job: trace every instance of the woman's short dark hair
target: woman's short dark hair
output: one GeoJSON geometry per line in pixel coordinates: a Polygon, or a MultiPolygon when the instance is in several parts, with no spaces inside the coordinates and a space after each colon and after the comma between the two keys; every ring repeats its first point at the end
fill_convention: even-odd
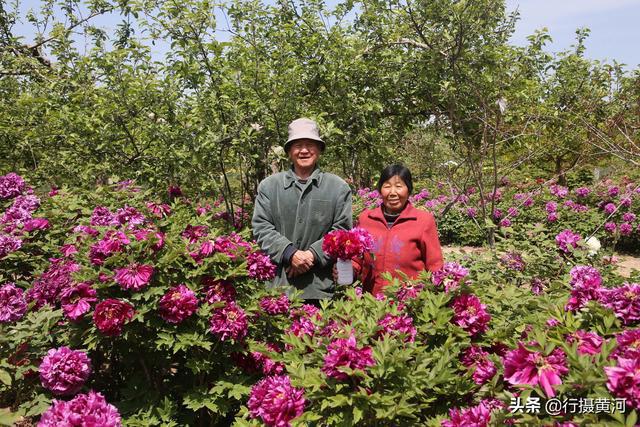
{"type": "Polygon", "coordinates": [[[398,164],[394,164],[386,167],[382,170],[377,186],[377,190],[380,192],[383,184],[388,180],[397,175],[402,180],[408,188],[410,194],[412,194],[413,189],[412,178],[410,170],[406,167],[402,165],[398,164]]]}

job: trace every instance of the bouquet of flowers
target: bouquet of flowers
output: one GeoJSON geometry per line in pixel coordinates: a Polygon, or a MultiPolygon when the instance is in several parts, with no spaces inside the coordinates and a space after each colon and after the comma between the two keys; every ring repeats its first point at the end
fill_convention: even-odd
{"type": "Polygon", "coordinates": [[[339,284],[351,284],[353,280],[352,258],[362,256],[373,249],[373,237],[369,232],[361,228],[356,228],[349,230],[335,230],[324,236],[322,250],[331,258],[337,259],[338,281],[339,284]]]}

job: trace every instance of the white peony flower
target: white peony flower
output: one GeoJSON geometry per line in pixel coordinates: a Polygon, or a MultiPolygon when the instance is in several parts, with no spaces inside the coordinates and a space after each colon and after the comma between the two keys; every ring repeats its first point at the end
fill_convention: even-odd
{"type": "Polygon", "coordinates": [[[599,239],[594,236],[590,236],[585,242],[586,245],[589,252],[589,256],[593,256],[594,255],[598,252],[601,247],[601,243],[600,243],[599,239]]]}

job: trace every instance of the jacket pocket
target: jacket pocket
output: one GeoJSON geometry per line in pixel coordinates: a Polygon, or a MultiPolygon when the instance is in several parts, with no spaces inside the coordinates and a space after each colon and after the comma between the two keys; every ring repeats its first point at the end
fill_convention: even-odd
{"type": "Polygon", "coordinates": [[[322,228],[327,229],[331,226],[331,222],[333,217],[332,204],[330,200],[312,199],[310,204],[310,208],[309,217],[311,223],[322,228]]]}

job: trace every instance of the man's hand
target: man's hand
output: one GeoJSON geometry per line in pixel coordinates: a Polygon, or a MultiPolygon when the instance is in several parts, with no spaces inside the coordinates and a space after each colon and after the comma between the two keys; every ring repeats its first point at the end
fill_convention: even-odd
{"type": "Polygon", "coordinates": [[[304,251],[298,250],[294,254],[291,258],[290,266],[286,270],[288,277],[295,277],[308,271],[312,268],[315,262],[315,258],[313,252],[309,250],[304,251]]]}

